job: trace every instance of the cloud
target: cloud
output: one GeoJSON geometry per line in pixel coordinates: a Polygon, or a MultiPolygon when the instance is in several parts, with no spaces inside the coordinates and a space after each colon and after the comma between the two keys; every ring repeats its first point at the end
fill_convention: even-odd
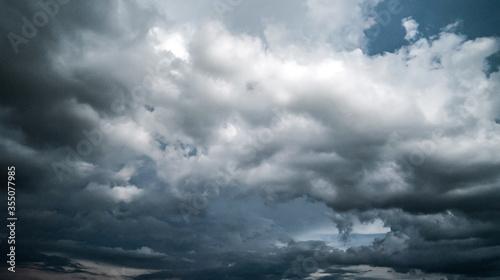
{"type": "Polygon", "coordinates": [[[94,183],[90,183],[86,188],[87,191],[92,192],[98,193],[102,196],[108,196],[117,201],[131,202],[131,201],[142,193],[143,193],[143,190],[139,189],[135,186],[115,186],[111,188],[107,186],[100,186],[94,183]]]}
{"type": "Polygon", "coordinates": [[[418,24],[415,20],[410,17],[406,18],[405,17],[402,21],[402,24],[406,31],[405,40],[410,41],[415,39],[419,32],[418,31],[418,24]]]}
{"type": "MultiPolygon", "coordinates": [[[[448,26],[432,36],[419,35],[417,21],[410,16],[402,20],[408,42],[393,51],[369,57],[366,31],[377,24],[372,12],[384,1],[306,1],[290,1],[288,6],[271,4],[266,11],[260,2],[243,1],[221,20],[213,18],[212,2],[201,2],[199,11],[190,4],[154,1],[142,2],[69,2],[36,37],[19,47],[19,53],[1,57],[0,75],[6,94],[0,96],[1,163],[6,167],[15,164],[21,193],[17,199],[27,228],[18,234],[38,254],[30,263],[45,259],[74,265],[76,260],[92,260],[130,268],[151,269],[140,277],[207,279],[227,275],[257,279],[278,279],[300,256],[313,258],[316,251],[328,252],[329,262],[316,260],[330,278],[352,272],[327,270],[333,264],[391,267],[404,274],[418,268],[427,273],[493,276],[498,272],[498,202],[499,134],[498,117],[500,73],[488,72],[488,59],[500,50],[498,37],[467,38],[448,26]],[[363,228],[370,234],[384,234],[368,244],[349,245],[344,252],[321,240],[304,240],[319,234],[338,235],[347,245],[351,233],[363,228]],[[257,22],[252,11],[259,11],[269,16],[257,22]],[[64,260],[48,258],[48,252],[62,254],[64,260]],[[373,223],[391,232],[369,230],[373,223]]],[[[38,5],[2,3],[8,15],[0,23],[3,32],[22,29],[18,16],[39,11],[38,5]]],[[[0,47],[8,53],[12,48],[6,40],[0,47]]],[[[23,247],[19,256],[29,256],[30,251],[23,247]]],[[[304,278],[314,271],[302,270],[304,278]]]]}

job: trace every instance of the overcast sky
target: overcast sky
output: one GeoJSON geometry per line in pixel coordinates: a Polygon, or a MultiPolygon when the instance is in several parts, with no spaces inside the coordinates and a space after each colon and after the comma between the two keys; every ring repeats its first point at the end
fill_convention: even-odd
{"type": "MultiPolygon", "coordinates": [[[[7,229],[1,230],[2,279],[336,279],[500,279],[500,30],[498,1],[428,0],[312,0],[102,1],[56,0],[25,1],[0,0],[0,84],[0,166],[16,166],[16,274],[6,271],[7,229]]],[[[5,188],[2,201],[7,208],[7,192],[5,188]]]]}

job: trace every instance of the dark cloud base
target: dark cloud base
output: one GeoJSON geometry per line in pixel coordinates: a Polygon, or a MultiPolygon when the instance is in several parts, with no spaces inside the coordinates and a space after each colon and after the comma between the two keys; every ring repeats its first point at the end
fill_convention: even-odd
{"type": "MultiPolygon", "coordinates": [[[[321,1],[213,1],[165,3],[158,1],[23,1],[0,1],[0,51],[0,166],[16,166],[16,240],[16,274],[7,273],[8,264],[3,260],[0,275],[6,279],[284,279],[500,279],[499,136],[500,75],[498,71],[499,38],[497,19],[498,3],[491,1],[476,4],[457,2],[447,18],[472,10],[461,21],[433,22],[435,16],[414,1],[340,1],[334,5],[321,1]],[[370,244],[357,244],[356,229],[374,227],[379,232],[364,235],[370,244]],[[332,243],[319,235],[326,233],[340,239],[332,243]],[[367,37],[370,28],[381,28],[377,36],[367,37]]],[[[0,253],[10,251],[5,228],[0,235],[0,253]]],[[[449,1],[433,1],[432,6],[449,9],[449,1]]]]}

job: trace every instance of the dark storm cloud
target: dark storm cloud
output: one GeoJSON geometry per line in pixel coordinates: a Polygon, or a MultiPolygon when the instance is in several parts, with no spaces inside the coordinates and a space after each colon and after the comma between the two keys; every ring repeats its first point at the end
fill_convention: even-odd
{"type": "MultiPolygon", "coordinates": [[[[48,240],[88,238],[101,244],[105,244],[129,230],[116,227],[106,236],[95,230],[97,225],[103,226],[117,220],[109,218],[109,211],[127,212],[127,208],[108,208],[116,202],[108,197],[99,197],[84,191],[90,177],[97,182],[104,181],[108,184],[111,178],[118,185],[129,179],[117,178],[116,174],[123,166],[106,165],[105,154],[107,139],[101,136],[100,143],[91,147],[91,153],[85,157],[77,154],[80,142],[89,140],[84,131],[95,138],[98,133],[103,134],[101,117],[111,117],[117,114],[111,109],[114,100],[131,99],[130,90],[134,84],[140,84],[145,73],[119,73],[111,67],[106,68],[82,63],[86,54],[105,47],[104,51],[116,55],[108,60],[122,62],[145,69],[141,60],[146,57],[127,59],[121,52],[142,52],[144,37],[153,21],[168,23],[168,18],[156,16],[156,11],[141,8],[132,3],[114,1],[100,2],[85,2],[73,1],[66,4],[44,1],[56,5],[51,8],[58,13],[49,19],[47,24],[38,28],[35,36],[26,43],[13,47],[8,40],[2,40],[1,76],[4,94],[1,95],[2,121],[2,165],[16,165],[20,191],[18,205],[26,221],[19,223],[19,236],[24,239],[48,240]],[[54,162],[63,163],[63,184],[53,168],[54,162]],[[91,163],[78,166],[78,158],[91,163]],[[98,162],[100,168],[92,171],[92,166],[98,162]],[[71,167],[68,161],[76,165],[71,167]]],[[[2,34],[12,32],[23,36],[24,15],[30,21],[33,15],[44,11],[35,1],[24,3],[5,1],[2,5],[2,34]]],[[[158,210],[159,214],[178,211],[166,199],[152,201],[144,201],[147,208],[158,210]]],[[[161,230],[161,225],[151,222],[145,227],[161,230]]],[[[28,245],[20,244],[20,250],[28,251],[28,245]]],[[[38,250],[43,249],[36,243],[31,243],[38,250]]],[[[97,254],[84,253],[91,259],[97,254]]],[[[71,248],[66,251],[78,251],[78,248],[71,248]]],[[[123,244],[133,243],[117,241],[123,244]]]]}
{"type": "MultiPolygon", "coordinates": [[[[263,9],[250,2],[235,3],[222,22],[206,19],[214,10],[198,10],[171,2],[71,1],[67,3],[51,2],[59,8],[28,42],[13,46],[7,34],[23,35],[23,25],[44,9],[36,2],[2,1],[1,33],[6,35],[1,42],[0,75],[4,93],[0,97],[1,163],[5,166],[15,165],[18,171],[19,237],[27,241],[19,249],[25,260],[46,259],[47,267],[72,266],[76,273],[94,273],[81,260],[156,271],[140,273],[139,279],[171,278],[194,279],[278,279],[301,258],[313,258],[328,275],[312,276],[321,279],[345,279],[346,275],[359,273],[359,279],[377,278],[352,269],[333,271],[332,264],[389,266],[404,274],[418,268],[428,272],[496,277],[499,258],[498,158],[498,113],[500,77],[497,71],[487,74],[486,59],[500,50],[497,37],[471,40],[453,33],[450,26],[432,38],[416,37],[395,52],[371,57],[360,51],[366,48],[365,31],[378,22],[365,9],[373,9],[379,1],[340,1],[334,5],[323,1],[309,0],[303,6],[293,2],[287,9],[301,15],[302,31],[294,32],[296,16],[280,15],[257,24],[251,11],[263,9]],[[309,210],[318,209],[302,201],[303,211],[283,211],[273,216],[255,210],[278,211],[273,208],[302,196],[328,206],[333,211],[327,215],[346,244],[356,225],[380,221],[392,231],[369,246],[352,246],[344,252],[320,241],[294,241],[291,235],[307,230],[316,231],[320,218],[311,218],[309,210]],[[253,201],[257,193],[264,202],[261,206],[253,201]],[[318,260],[317,250],[329,256],[318,260]],[[27,258],[31,251],[37,252],[36,258],[27,258]],[[244,34],[239,25],[252,30],[244,34]]],[[[304,278],[315,271],[303,267],[289,275],[304,278]]],[[[388,1],[378,8],[390,7],[399,3],[388,1]]],[[[414,32],[418,25],[413,21],[407,32],[414,32]]]]}
{"type": "MultiPolygon", "coordinates": [[[[22,145],[39,151],[47,159],[59,147],[71,146],[74,150],[83,137],[82,130],[90,131],[98,125],[95,120],[89,119],[84,110],[79,112],[76,107],[88,105],[99,114],[111,114],[110,105],[118,96],[110,90],[114,87],[127,88],[117,77],[113,77],[113,72],[105,69],[92,69],[81,64],[72,72],[59,68],[60,53],[69,52],[76,61],[83,51],[91,51],[94,46],[99,47],[105,42],[107,48],[114,49],[120,45],[122,49],[128,44],[130,49],[141,40],[152,11],[134,10],[134,3],[104,2],[84,2],[74,1],[63,5],[53,1],[58,8],[58,13],[51,17],[46,25],[41,27],[28,44],[19,46],[19,51],[16,55],[8,41],[2,40],[2,52],[6,54],[1,59],[2,82],[5,93],[1,98],[2,109],[14,112],[3,119],[5,131],[17,131],[15,141],[22,145]],[[121,5],[132,21],[126,26],[120,24],[116,17],[117,7],[121,5]],[[134,37],[128,33],[133,30],[134,37]],[[91,34],[95,37],[84,37],[91,34]]],[[[44,10],[34,1],[26,4],[10,1],[4,3],[5,15],[2,26],[3,33],[12,32],[22,34],[23,27],[22,14],[30,16],[44,10]]],[[[41,167],[35,167],[33,178],[54,177],[47,167],[40,173],[41,167]]],[[[34,158],[25,158],[15,151],[16,161],[29,163],[34,158]]],[[[26,182],[27,187],[37,185],[33,182],[26,182]]],[[[27,173],[22,180],[31,176],[27,173]]],[[[61,154],[68,153],[64,149],[61,154]]],[[[5,148],[12,151],[12,147],[5,148]]]]}

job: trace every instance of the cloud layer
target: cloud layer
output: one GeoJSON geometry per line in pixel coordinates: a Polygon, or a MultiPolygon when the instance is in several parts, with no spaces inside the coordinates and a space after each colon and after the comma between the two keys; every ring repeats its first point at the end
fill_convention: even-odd
{"type": "MultiPolygon", "coordinates": [[[[2,2],[1,32],[23,37],[29,42],[16,44],[3,39],[0,75],[5,93],[0,96],[2,166],[16,165],[19,188],[17,201],[21,223],[18,235],[26,241],[19,248],[24,267],[43,262],[35,268],[61,274],[66,266],[74,273],[89,273],[87,260],[133,269],[137,279],[216,279],[280,279],[286,275],[304,278],[314,272],[313,279],[341,279],[350,273],[363,277],[358,264],[391,268],[403,278],[421,271],[444,277],[492,277],[500,274],[499,141],[500,75],[489,68],[488,59],[499,52],[500,42],[497,37],[468,38],[447,27],[430,37],[420,36],[418,22],[410,17],[395,22],[406,31],[407,44],[392,52],[368,56],[370,30],[382,26],[382,15],[396,16],[405,4],[397,1],[290,1],[285,8],[302,23],[283,13],[283,5],[244,1],[204,3],[95,1],[50,2],[52,11],[37,3],[2,2]],[[391,231],[367,245],[353,245],[341,251],[324,240],[293,240],[301,231],[316,230],[329,221],[343,242],[349,242],[354,227],[379,223],[391,231]],[[36,25],[38,11],[55,12],[31,39],[26,36],[27,20],[36,25]],[[248,16],[257,11],[263,13],[258,21],[248,16]]],[[[94,274],[113,276],[109,269],[94,274]]]]}

